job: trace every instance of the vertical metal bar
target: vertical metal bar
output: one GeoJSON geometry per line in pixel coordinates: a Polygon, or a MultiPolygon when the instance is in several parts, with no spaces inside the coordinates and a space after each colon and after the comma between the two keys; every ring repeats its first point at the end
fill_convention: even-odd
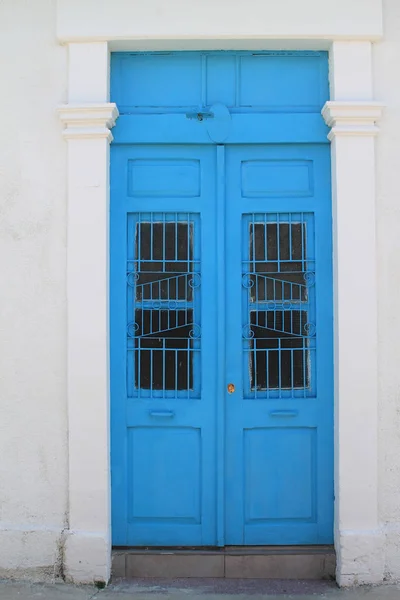
{"type": "Polygon", "coordinates": [[[264,226],[264,262],[267,262],[267,222],[265,219],[264,226]]]}
{"type": "Polygon", "coordinates": [[[225,178],[225,147],[217,144],[217,169],[216,173],[217,181],[217,229],[218,233],[217,240],[217,272],[221,275],[217,280],[217,309],[218,313],[217,330],[217,352],[218,360],[217,371],[218,375],[216,399],[221,398],[217,405],[217,472],[224,475],[217,478],[217,545],[222,547],[225,543],[225,429],[225,402],[226,394],[225,389],[226,357],[225,339],[226,333],[226,320],[225,316],[226,304],[226,283],[225,256],[225,221],[226,217],[225,178]]]}
{"type": "Polygon", "coordinates": [[[281,272],[281,261],[280,257],[281,253],[280,250],[281,230],[280,225],[281,225],[280,221],[279,214],[277,214],[277,220],[276,218],[277,226],[277,256],[278,268],[278,272],[281,272]]]}
{"type": "Polygon", "coordinates": [[[153,260],[154,256],[153,239],[153,220],[154,216],[153,213],[150,213],[150,260],[153,260]]]}
{"type": "MultiPolygon", "coordinates": [[[[187,325],[188,319],[188,304],[190,296],[190,291],[189,282],[191,277],[190,273],[191,269],[190,260],[190,213],[187,213],[187,274],[183,281],[184,287],[184,297],[186,305],[185,314],[185,322],[187,325]]],[[[190,362],[191,358],[190,349],[190,338],[188,338],[186,343],[187,343],[186,353],[187,367],[186,369],[187,373],[187,381],[186,385],[187,389],[187,397],[189,400],[190,394],[190,362]]],[[[194,302],[193,304],[192,313],[194,323],[194,302]]],[[[192,300],[193,302],[193,295],[192,300]]]]}
{"type": "Polygon", "coordinates": [[[252,269],[255,273],[256,271],[256,262],[255,243],[256,232],[255,227],[255,215],[253,212],[252,217],[252,258],[253,260],[252,269]]]}
{"type": "MultiPolygon", "coordinates": [[[[138,275],[141,270],[142,246],[142,216],[140,212],[138,215],[138,242],[137,247],[138,257],[138,275]]],[[[141,349],[141,337],[138,337],[137,355],[138,365],[138,396],[141,397],[142,396],[141,387],[141,349]]],[[[141,286],[141,297],[142,305],[140,310],[141,326],[143,335],[143,327],[144,323],[143,316],[143,299],[144,301],[143,295],[144,293],[143,286],[141,286]]]]}
{"type": "Polygon", "coordinates": [[[281,372],[282,364],[281,355],[282,351],[281,344],[281,338],[279,338],[278,342],[278,380],[279,398],[283,397],[282,396],[282,383],[281,372]]]}
{"type": "Polygon", "coordinates": [[[163,213],[162,234],[162,272],[166,272],[166,230],[165,213],[163,213]]]}
{"type": "MultiPolygon", "coordinates": [[[[187,217],[187,273],[190,273],[191,269],[190,260],[190,215],[188,212],[187,217]]],[[[189,275],[186,279],[187,282],[185,296],[186,296],[185,300],[187,301],[189,300],[188,295],[188,289],[187,287],[189,279],[189,275]]]]}
{"type": "Polygon", "coordinates": [[[142,269],[140,269],[141,265],[141,229],[142,225],[141,220],[141,213],[138,213],[138,232],[137,251],[137,257],[138,265],[137,270],[138,272],[142,269]]]}
{"type": "Polygon", "coordinates": [[[303,335],[302,340],[302,351],[303,381],[303,396],[306,397],[306,346],[306,339],[303,335]]]}
{"type": "Polygon", "coordinates": [[[186,351],[187,361],[187,396],[188,400],[190,396],[190,357],[191,359],[190,351],[191,353],[190,346],[190,338],[188,338],[187,341],[187,347],[186,351]]]}
{"type": "Polygon", "coordinates": [[[166,340],[164,337],[162,345],[162,350],[163,370],[163,385],[162,394],[164,398],[166,395],[166,340]]]}
{"type": "Polygon", "coordinates": [[[175,391],[175,395],[177,394],[178,386],[178,350],[176,349],[174,349],[174,358],[175,356],[174,364],[175,370],[174,368],[175,373],[174,386],[175,391]]]}
{"type": "Polygon", "coordinates": [[[257,398],[258,394],[258,388],[257,367],[257,351],[258,353],[257,345],[257,341],[254,337],[253,340],[253,350],[252,348],[253,355],[254,375],[254,382],[255,398],[257,398]]]}
{"type": "Polygon", "coordinates": [[[294,396],[294,389],[295,385],[294,378],[294,351],[292,348],[290,351],[290,356],[291,376],[291,386],[292,396],[294,396]]]}
{"type": "Polygon", "coordinates": [[[154,348],[150,348],[150,396],[152,399],[153,395],[153,356],[154,348]]]}
{"type": "Polygon", "coordinates": [[[138,395],[139,399],[142,395],[141,392],[141,337],[138,337],[137,342],[137,351],[138,371],[138,395]]]}
{"type": "Polygon", "coordinates": [[[175,216],[175,246],[174,248],[175,250],[174,259],[176,263],[178,259],[178,213],[176,213],[175,216]]]}

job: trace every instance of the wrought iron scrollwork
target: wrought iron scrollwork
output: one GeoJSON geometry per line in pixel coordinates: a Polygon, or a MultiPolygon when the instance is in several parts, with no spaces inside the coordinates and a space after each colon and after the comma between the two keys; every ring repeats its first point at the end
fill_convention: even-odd
{"type": "Polygon", "coordinates": [[[307,286],[310,287],[314,285],[315,283],[315,272],[311,271],[307,271],[303,273],[303,278],[306,283],[307,286]]]}
{"type": "Polygon", "coordinates": [[[254,338],[254,332],[251,326],[252,325],[247,324],[243,326],[242,331],[242,337],[247,340],[250,340],[254,338]]]}
{"type": "Polygon", "coordinates": [[[309,337],[314,337],[316,334],[316,327],[315,323],[310,322],[306,322],[308,323],[305,323],[304,328],[305,335],[309,337]]]}
{"type": "Polygon", "coordinates": [[[191,328],[189,332],[189,337],[192,339],[197,339],[201,337],[201,328],[198,324],[194,323],[192,323],[191,326],[191,328]]]}
{"type": "Polygon", "coordinates": [[[242,275],[242,284],[244,288],[249,289],[253,287],[254,285],[254,275],[256,274],[250,273],[246,273],[242,275]]]}
{"type": "Polygon", "coordinates": [[[201,281],[201,275],[198,273],[192,273],[189,277],[188,283],[189,285],[192,289],[200,287],[201,281]]]}

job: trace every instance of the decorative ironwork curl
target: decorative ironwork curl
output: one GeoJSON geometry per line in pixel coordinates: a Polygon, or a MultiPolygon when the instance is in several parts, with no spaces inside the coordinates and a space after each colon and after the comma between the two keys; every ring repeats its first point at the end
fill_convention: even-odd
{"type": "Polygon", "coordinates": [[[242,334],[243,338],[249,340],[254,338],[254,332],[251,327],[251,325],[247,324],[248,325],[244,325],[242,329],[242,334]]]}
{"type": "Polygon", "coordinates": [[[128,337],[133,338],[137,336],[135,335],[139,329],[140,328],[138,323],[134,322],[130,322],[127,326],[127,333],[128,337]]]}
{"type": "Polygon", "coordinates": [[[189,332],[189,337],[192,339],[197,339],[201,337],[201,328],[199,324],[194,323],[190,326],[192,327],[189,332]]]}
{"type": "Polygon", "coordinates": [[[201,282],[201,277],[199,273],[193,273],[189,280],[188,281],[189,286],[192,288],[197,288],[200,286],[201,282]]]}
{"type": "Polygon", "coordinates": [[[139,279],[139,273],[137,272],[128,272],[127,275],[127,284],[131,287],[135,287],[136,283],[139,279]]]}
{"type": "Polygon", "coordinates": [[[246,273],[242,275],[242,284],[244,288],[249,289],[253,287],[255,282],[254,281],[254,277],[253,279],[252,274],[246,273]]]}
{"type": "Polygon", "coordinates": [[[315,272],[311,271],[307,271],[303,273],[303,278],[307,286],[311,287],[312,286],[315,284],[315,272]]]}
{"type": "Polygon", "coordinates": [[[310,322],[306,322],[304,326],[304,330],[307,336],[311,337],[315,336],[316,332],[316,327],[315,323],[310,322]]]}

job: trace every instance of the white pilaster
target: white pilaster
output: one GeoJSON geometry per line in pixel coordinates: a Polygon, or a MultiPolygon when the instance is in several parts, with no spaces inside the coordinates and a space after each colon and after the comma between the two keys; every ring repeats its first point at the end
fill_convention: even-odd
{"type": "Polygon", "coordinates": [[[109,61],[110,55],[107,42],[92,42],[88,43],[72,43],[68,44],[68,103],[92,103],[107,102],[109,98],[109,61]]]}
{"type": "Polygon", "coordinates": [[[108,293],[108,275],[109,253],[108,241],[109,189],[109,143],[112,138],[110,129],[114,124],[119,112],[114,104],[64,105],[58,111],[65,127],[64,136],[68,144],[68,250],[67,254],[68,336],[68,407],[69,429],[69,530],[66,535],[64,567],[68,580],[80,582],[108,581],[110,574],[111,542],[110,517],[109,370],[108,293]]]}
{"type": "Polygon", "coordinates": [[[383,537],[380,527],[378,509],[378,424],[377,401],[377,305],[375,219],[375,157],[374,138],[378,131],[376,123],[381,116],[382,105],[372,101],[371,52],[367,42],[354,43],[334,42],[331,54],[333,72],[331,76],[331,89],[333,100],[327,102],[322,111],[325,121],[331,129],[329,137],[332,143],[332,179],[334,239],[335,339],[335,541],[337,556],[337,579],[340,586],[380,582],[384,578],[383,537]]]}

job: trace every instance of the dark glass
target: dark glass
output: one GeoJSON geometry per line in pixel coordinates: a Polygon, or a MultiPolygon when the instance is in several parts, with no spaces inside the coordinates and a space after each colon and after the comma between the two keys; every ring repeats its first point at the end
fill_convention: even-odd
{"type": "Polygon", "coordinates": [[[135,313],[137,328],[135,340],[135,387],[141,389],[164,390],[193,390],[193,343],[190,335],[193,330],[193,310],[145,310],[137,309],[135,313]]]}
{"type": "Polygon", "coordinates": [[[136,262],[136,269],[138,276],[136,291],[136,300],[192,300],[192,289],[189,284],[193,267],[193,224],[185,222],[143,222],[136,225],[136,246],[135,250],[136,262]]]}

